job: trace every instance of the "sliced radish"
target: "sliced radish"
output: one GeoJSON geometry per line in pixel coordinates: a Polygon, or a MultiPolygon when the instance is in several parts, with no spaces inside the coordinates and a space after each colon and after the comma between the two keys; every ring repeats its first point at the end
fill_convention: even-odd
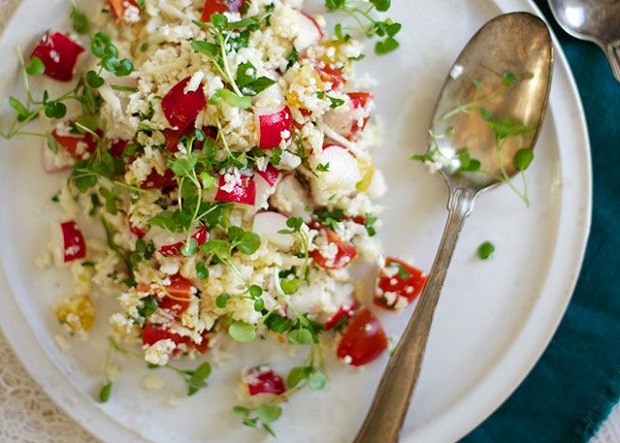
{"type": "MultiPolygon", "coordinates": [[[[176,256],[181,256],[181,250],[184,244],[184,241],[180,241],[174,243],[162,245],[159,249],[159,251],[162,255],[171,257],[176,256]]],[[[208,240],[208,233],[206,227],[202,226],[192,234],[191,238],[195,239],[199,246],[203,244],[208,240]]]]}
{"type": "Polygon", "coordinates": [[[299,31],[293,43],[296,50],[300,53],[309,47],[319,42],[324,37],[324,33],[321,27],[315,19],[315,18],[301,11],[297,11],[297,20],[299,27],[299,31]]]}
{"type": "Polygon", "coordinates": [[[264,211],[256,214],[254,218],[252,231],[266,238],[269,242],[275,246],[285,250],[289,249],[294,245],[295,241],[293,235],[280,233],[280,231],[289,229],[286,224],[288,217],[280,213],[272,211],[264,211]]]}
{"type": "Polygon", "coordinates": [[[327,170],[318,172],[316,177],[313,176],[311,180],[311,187],[313,195],[318,202],[322,203],[335,194],[342,195],[347,195],[356,191],[356,185],[362,178],[358,163],[354,156],[346,149],[338,145],[326,145],[317,159],[317,163],[327,166],[327,170]]]}
{"type": "Polygon", "coordinates": [[[254,205],[256,201],[256,185],[253,178],[245,176],[241,176],[236,177],[229,172],[226,173],[219,176],[218,187],[215,197],[215,201],[222,202],[229,202],[250,205],[254,205]]]}
{"type": "Polygon", "coordinates": [[[78,224],[73,220],[60,223],[60,227],[62,242],[62,254],[63,262],[66,263],[76,260],[82,259],[86,257],[87,249],[84,236],[78,224]]]}
{"type": "Polygon", "coordinates": [[[263,150],[268,150],[278,147],[283,140],[287,141],[292,137],[293,121],[290,109],[286,104],[274,107],[255,107],[254,111],[258,121],[258,147],[263,150]]]}
{"type": "Polygon", "coordinates": [[[282,377],[272,369],[267,366],[260,366],[244,370],[242,377],[243,382],[247,387],[250,395],[253,396],[263,394],[282,395],[287,389],[282,377]]]}
{"type": "Polygon", "coordinates": [[[84,48],[62,33],[54,31],[48,31],[42,38],[32,52],[31,57],[37,57],[42,61],[45,68],[44,74],[51,78],[61,81],[70,81],[73,77],[77,60],[80,54],[84,52],[84,48]]]}
{"type": "Polygon", "coordinates": [[[270,204],[279,211],[287,215],[295,217],[300,217],[305,221],[310,221],[310,214],[307,208],[312,208],[314,205],[306,190],[296,178],[293,174],[284,176],[280,182],[276,186],[275,192],[270,199],[270,204]]]}
{"type": "Polygon", "coordinates": [[[363,130],[367,123],[369,118],[372,106],[372,94],[367,92],[352,92],[347,94],[348,98],[344,105],[329,111],[324,115],[324,120],[326,124],[341,135],[349,139],[353,138],[359,131],[363,130]]]}
{"type": "Polygon", "coordinates": [[[282,174],[269,163],[265,171],[256,171],[254,178],[256,189],[256,196],[255,205],[258,209],[266,207],[269,197],[275,192],[275,188],[280,179],[282,174]]]}
{"type": "Polygon", "coordinates": [[[163,112],[168,122],[180,132],[185,131],[189,126],[193,124],[201,110],[206,106],[206,100],[201,83],[195,90],[186,90],[192,77],[186,77],[170,89],[163,98],[161,103],[163,112]]]}

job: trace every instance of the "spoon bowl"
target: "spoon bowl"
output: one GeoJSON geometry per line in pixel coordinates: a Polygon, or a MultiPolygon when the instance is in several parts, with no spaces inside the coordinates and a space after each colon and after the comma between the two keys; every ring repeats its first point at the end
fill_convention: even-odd
{"type": "Polygon", "coordinates": [[[612,67],[613,72],[617,80],[620,81],[620,3],[616,0],[549,0],[549,4],[555,18],[565,31],[577,38],[594,42],[603,49],[612,67]]]}
{"type": "Polygon", "coordinates": [[[440,171],[449,187],[448,218],[436,257],[417,305],[383,375],[369,412],[355,438],[354,443],[393,443],[397,441],[421,367],[435,309],[457,241],[465,220],[472,210],[475,198],[481,192],[505,182],[512,187],[511,177],[524,169],[541,127],[549,95],[553,60],[552,42],[548,28],[542,20],[528,13],[512,13],[498,16],[486,24],[472,37],[451,68],[439,97],[430,126],[427,154],[418,157],[432,168],[440,171]]]}

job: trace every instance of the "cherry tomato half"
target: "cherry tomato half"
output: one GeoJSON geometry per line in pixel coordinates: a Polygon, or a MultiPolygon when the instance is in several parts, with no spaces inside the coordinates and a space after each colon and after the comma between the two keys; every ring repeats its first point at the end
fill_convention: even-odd
{"type": "Polygon", "coordinates": [[[346,363],[355,366],[362,366],[378,358],[388,347],[388,339],[382,326],[376,316],[368,309],[363,307],[351,318],[348,325],[343,334],[337,349],[337,356],[346,363]]]}

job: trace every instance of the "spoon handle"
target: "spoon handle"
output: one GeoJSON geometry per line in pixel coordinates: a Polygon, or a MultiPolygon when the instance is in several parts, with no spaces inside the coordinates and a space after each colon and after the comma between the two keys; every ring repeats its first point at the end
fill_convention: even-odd
{"type": "Polygon", "coordinates": [[[607,57],[612,67],[616,79],[620,82],[620,41],[616,41],[616,42],[608,44],[606,49],[607,57]]]}
{"type": "Polygon", "coordinates": [[[424,289],[414,312],[384,372],[370,409],[353,443],[396,443],[407,411],[412,393],[419,375],[434,312],[458,238],[467,216],[471,213],[476,193],[471,190],[460,188],[451,189],[448,207],[449,214],[437,254],[424,289]]]}

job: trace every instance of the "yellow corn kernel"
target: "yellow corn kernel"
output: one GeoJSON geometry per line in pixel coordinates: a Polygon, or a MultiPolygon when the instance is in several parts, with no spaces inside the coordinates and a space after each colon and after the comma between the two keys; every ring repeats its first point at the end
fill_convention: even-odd
{"type": "Polygon", "coordinates": [[[60,322],[73,332],[85,332],[91,329],[94,323],[95,317],[95,306],[91,299],[88,295],[79,295],[73,297],[57,307],[55,311],[56,316],[60,322]]]}

